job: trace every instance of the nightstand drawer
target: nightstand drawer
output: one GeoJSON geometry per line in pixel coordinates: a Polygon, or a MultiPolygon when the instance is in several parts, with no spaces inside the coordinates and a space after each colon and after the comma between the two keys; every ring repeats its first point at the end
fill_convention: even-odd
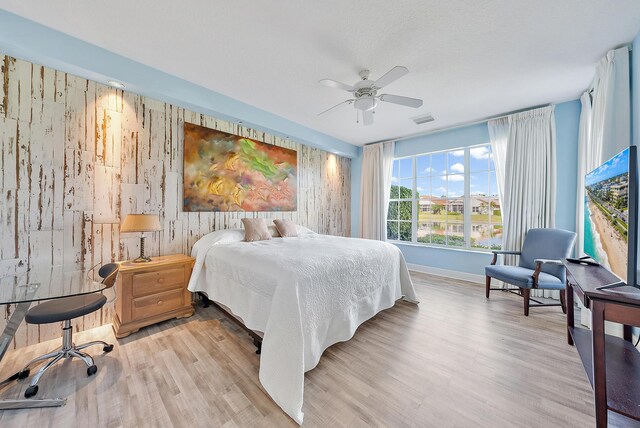
{"type": "Polygon", "coordinates": [[[184,287],[184,270],[183,266],[178,268],[169,269],[153,272],[137,273],[133,275],[133,296],[136,297],[144,296],[157,293],[166,290],[170,290],[184,287]]]}
{"type": "Polygon", "coordinates": [[[184,304],[184,293],[183,289],[177,289],[175,290],[159,293],[148,296],[133,299],[132,312],[133,319],[140,319],[149,317],[181,308],[184,304]]]}

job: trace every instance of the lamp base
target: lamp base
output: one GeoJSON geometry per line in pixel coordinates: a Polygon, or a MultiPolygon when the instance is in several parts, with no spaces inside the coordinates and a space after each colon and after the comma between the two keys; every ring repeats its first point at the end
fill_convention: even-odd
{"type": "Polygon", "coordinates": [[[145,244],[145,239],[144,234],[142,234],[140,240],[140,253],[139,257],[133,260],[134,263],[143,263],[150,262],[153,260],[152,259],[144,254],[145,249],[144,242],[145,244]]]}

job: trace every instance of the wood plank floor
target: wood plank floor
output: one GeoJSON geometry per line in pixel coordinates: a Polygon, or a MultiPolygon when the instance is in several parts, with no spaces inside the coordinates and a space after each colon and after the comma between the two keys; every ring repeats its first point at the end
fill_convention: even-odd
{"type": "MultiPolygon", "coordinates": [[[[352,340],[332,346],[325,352],[318,367],[305,375],[305,427],[375,426],[396,427],[582,427],[594,425],[592,393],[576,351],[566,343],[563,317],[559,308],[532,309],[531,317],[522,316],[522,303],[519,297],[495,291],[487,302],[482,286],[423,274],[411,273],[422,304],[417,306],[401,302],[362,325],[352,340]]],[[[258,382],[259,359],[249,337],[213,308],[197,308],[195,316],[150,327],[116,342],[109,325],[75,335],[76,344],[98,338],[117,344],[113,352],[104,355],[99,347],[90,350],[99,368],[97,375],[87,379],[84,364],[76,360],[58,365],[41,379],[39,397],[68,397],[66,407],[0,412],[0,427],[84,426],[89,427],[194,427],[297,426],[268,397],[258,382]]],[[[32,358],[60,345],[54,340],[9,353],[1,366],[3,378],[32,358]]],[[[3,397],[19,398],[28,384],[26,379],[2,392],[3,397]]]]}

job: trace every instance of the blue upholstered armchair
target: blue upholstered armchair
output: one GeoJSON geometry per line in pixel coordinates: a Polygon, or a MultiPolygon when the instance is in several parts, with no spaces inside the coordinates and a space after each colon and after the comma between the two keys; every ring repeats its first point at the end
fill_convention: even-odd
{"type": "Polygon", "coordinates": [[[574,232],[558,229],[536,228],[528,231],[524,241],[522,251],[499,250],[493,251],[493,259],[490,265],[485,267],[486,281],[486,297],[489,298],[490,290],[506,290],[499,288],[491,288],[491,277],[519,287],[519,293],[524,299],[524,315],[529,316],[529,306],[561,306],[566,314],[565,299],[565,291],[566,271],[562,263],[563,259],[570,256],[573,249],[576,236],[574,232]],[[541,289],[560,290],[561,304],[545,304],[530,297],[531,289],[541,289]],[[496,265],[498,254],[504,254],[519,255],[519,266],[496,265]],[[536,304],[530,304],[531,300],[536,304]]]}

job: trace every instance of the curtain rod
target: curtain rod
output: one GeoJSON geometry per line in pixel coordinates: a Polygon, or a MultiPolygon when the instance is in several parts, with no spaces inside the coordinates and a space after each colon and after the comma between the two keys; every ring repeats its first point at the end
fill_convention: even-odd
{"type": "Polygon", "coordinates": [[[432,130],[407,135],[393,139],[380,140],[363,145],[366,146],[383,142],[394,141],[396,142],[425,136],[432,134],[456,129],[483,123],[488,121],[507,117],[513,114],[519,113],[539,108],[547,107],[556,104],[550,103],[529,107],[508,112],[497,115],[471,121],[460,123],[453,126],[437,128],[432,130]]]}

